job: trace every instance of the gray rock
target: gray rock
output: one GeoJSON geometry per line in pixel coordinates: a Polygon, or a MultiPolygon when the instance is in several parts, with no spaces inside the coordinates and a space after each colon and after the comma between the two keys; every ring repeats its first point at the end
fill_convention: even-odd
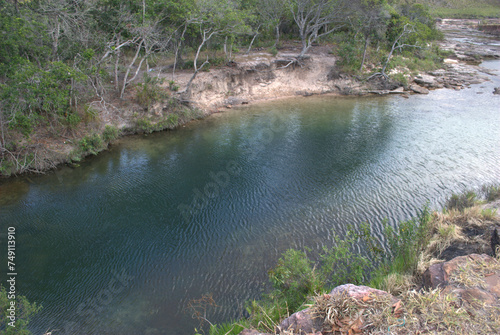
{"type": "Polygon", "coordinates": [[[410,90],[416,93],[421,94],[428,94],[429,92],[429,90],[425,88],[418,85],[410,85],[410,90]]]}
{"type": "Polygon", "coordinates": [[[423,74],[425,75],[419,75],[414,78],[414,82],[422,86],[431,87],[435,85],[435,79],[433,76],[427,75],[423,74]]]}
{"type": "Polygon", "coordinates": [[[500,95],[500,87],[495,87],[497,88],[494,88],[493,94],[498,95],[500,95]]]}
{"type": "Polygon", "coordinates": [[[293,334],[303,335],[316,332],[321,331],[322,327],[322,322],[319,318],[314,318],[311,314],[311,308],[306,309],[293,314],[289,317],[280,323],[278,327],[278,333],[281,333],[283,331],[289,331],[293,330],[293,334]]]}

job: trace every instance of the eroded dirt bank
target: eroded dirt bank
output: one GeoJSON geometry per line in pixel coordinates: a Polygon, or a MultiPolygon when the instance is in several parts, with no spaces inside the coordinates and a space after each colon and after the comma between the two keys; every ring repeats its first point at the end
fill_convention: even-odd
{"type": "MultiPolygon", "coordinates": [[[[398,82],[376,78],[369,80],[341,73],[335,68],[336,56],[330,53],[331,48],[324,46],[312,47],[308,57],[299,63],[293,62],[299,51],[299,47],[290,47],[274,56],[264,52],[238,56],[231,65],[199,74],[195,81],[190,100],[197,106],[210,112],[224,106],[250,103],[255,101],[300,95],[307,96],[317,94],[340,94],[345,95],[427,93],[427,89],[446,88],[462,89],[472,84],[477,84],[488,80],[488,75],[495,75],[478,65],[484,59],[500,59],[500,42],[494,43],[495,38],[478,30],[478,22],[474,20],[441,20],[438,25],[445,34],[445,40],[440,43],[440,47],[451,53],[444,61],[442,69],[412,76],[408,74],[408,84],[404,86],[398,82]]],[[[183,87],[190,78],[191,73],[179,73],[174,80],[183,87]]],[[[392,73],[402,72],[406,69],[396,68],[392,73]]]]}

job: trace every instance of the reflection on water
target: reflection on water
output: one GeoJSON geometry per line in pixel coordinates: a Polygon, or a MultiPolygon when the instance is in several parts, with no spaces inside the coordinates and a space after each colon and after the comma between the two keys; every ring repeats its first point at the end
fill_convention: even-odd
{"type": "Polygon", "coordinates": [[[314,250],[330,244],[333,232],[343,234],[347,225],[369,221],[375,236],[381,237],[381,220],[388,216],[390,224],[411,217],[428,199],[433,207],[440,206],[451,192],[498,181],[500,156],[498,99],[490,93],[500,84],[495,77],[491,82],[460,91],[438,90],[428,96],[360,98],[313,97],[274,102],[232,111],[190,124],[176,131],[122,139],[107,152],[82,162],[80,169],[62,168],[45,176],[0,183],[0,229],[4,232],[9,225],[15,226],[18,238],[18,291],[45,306],[30,325],[37,334],[50,329],[60,329],[60,334],[189,334],[197,324],[184,309],[189,300],[210,292],[220,307],[210,310],[208,317],[215,322],[241,316],[244,301],[259,296],[267,285],[266,274],[286,248],[307,246],[314,250]]]}

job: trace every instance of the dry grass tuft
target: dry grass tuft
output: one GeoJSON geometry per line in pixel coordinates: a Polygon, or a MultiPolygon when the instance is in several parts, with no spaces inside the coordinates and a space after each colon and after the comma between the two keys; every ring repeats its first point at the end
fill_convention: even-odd
{"type": "Polygon", "coordinates": [[[407,291],[415,286],[414,277],[410,275],[401,274],[397,273],[392,273],[385,277],[381,285],[380,289],[390,293],[393,295],[399,295],[405,291],[407,291]]]}
{"type": "Polygon", "coordinates": [[[484,278],[488,275],[495,272],[500,271],[500,261],[494,259],[490,262],[486,262],[479,259],[475,260],[468,258],[464,265],[459,265],[457,271],[453,271],[450,275],[449,282],[465,287],[477,287],[486,288],[486,284],[484,278]]]}
{"type": "Polygon", "coordinates": [[[465,304],[462,300],[453,293],[444,293],[439,289],[420,291],[413,290],[405,292],[400,296],[401,300],[395,303],[392,297],[388,295],[373,295],[365,301],[359,301],[343,293],[335,296],[325,295],[317,297],[312,308],[314,315],[324,320],[324,332],[335,334],[353,334],[357,333],[376,334],[413,334],[422,333],[445,334],[500,334],[500,307],[487,305],[481,302],[473,307],[465,304]]]}

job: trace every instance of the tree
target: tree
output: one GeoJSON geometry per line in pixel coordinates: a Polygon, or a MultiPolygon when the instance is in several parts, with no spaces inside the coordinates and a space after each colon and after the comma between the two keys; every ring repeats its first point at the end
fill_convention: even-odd
{"type": "Polygon", "coordinates": [[[354,29],[356,29],[362,34],[364,41],[363,54],[361,64],[359,70],[362,70],[365,62],[367,49],[370,43],[374,39],[381,39],[385,32],[387,25],[387,21],[390,17],[386,0],[359,0],[354,3],[355,13],[352,24],[354,25],[354,29]]]}
{"type": "Polygon", "coordinates": [[[313,43],[317,41],[319,37],[329,34],[343,27],[349,14],[348,9],[344,0],[286,0],[288,8],[291,12],[299,30],[299,34],[302,44],[302,49],[299,58],[303,57],[311,47],[313,43]]]}
{"type": "Polygon", "coordinates": [[[280,37],[280,27],[282,23],[286,16],[288,10],[286,5],[285,0],[259,0],[256,5],[256,9],[260,15],[258,17],[262,18],[262,23],[269,27],[273,28],[275,35],[275,41],[274,46],[278,45],[280,37]]]}
{"type": "Polygon", "coordinates": [[[412,35],[415,35],[416,31],[415,26],[410,22],[406,22],[403,26],[400,33],[395,38],[393,42],[390,50],[386,60],[381,71],[372,75],[367,79],[370,79],[376,76],[381,76],[387,79],[388,77],[385,72],[391,58],[395,50],[400,50],[406,47],[415,47],[419,48],[420,46],[413,44],[409,44],[405,42],[412,39],[412,35]]]}

